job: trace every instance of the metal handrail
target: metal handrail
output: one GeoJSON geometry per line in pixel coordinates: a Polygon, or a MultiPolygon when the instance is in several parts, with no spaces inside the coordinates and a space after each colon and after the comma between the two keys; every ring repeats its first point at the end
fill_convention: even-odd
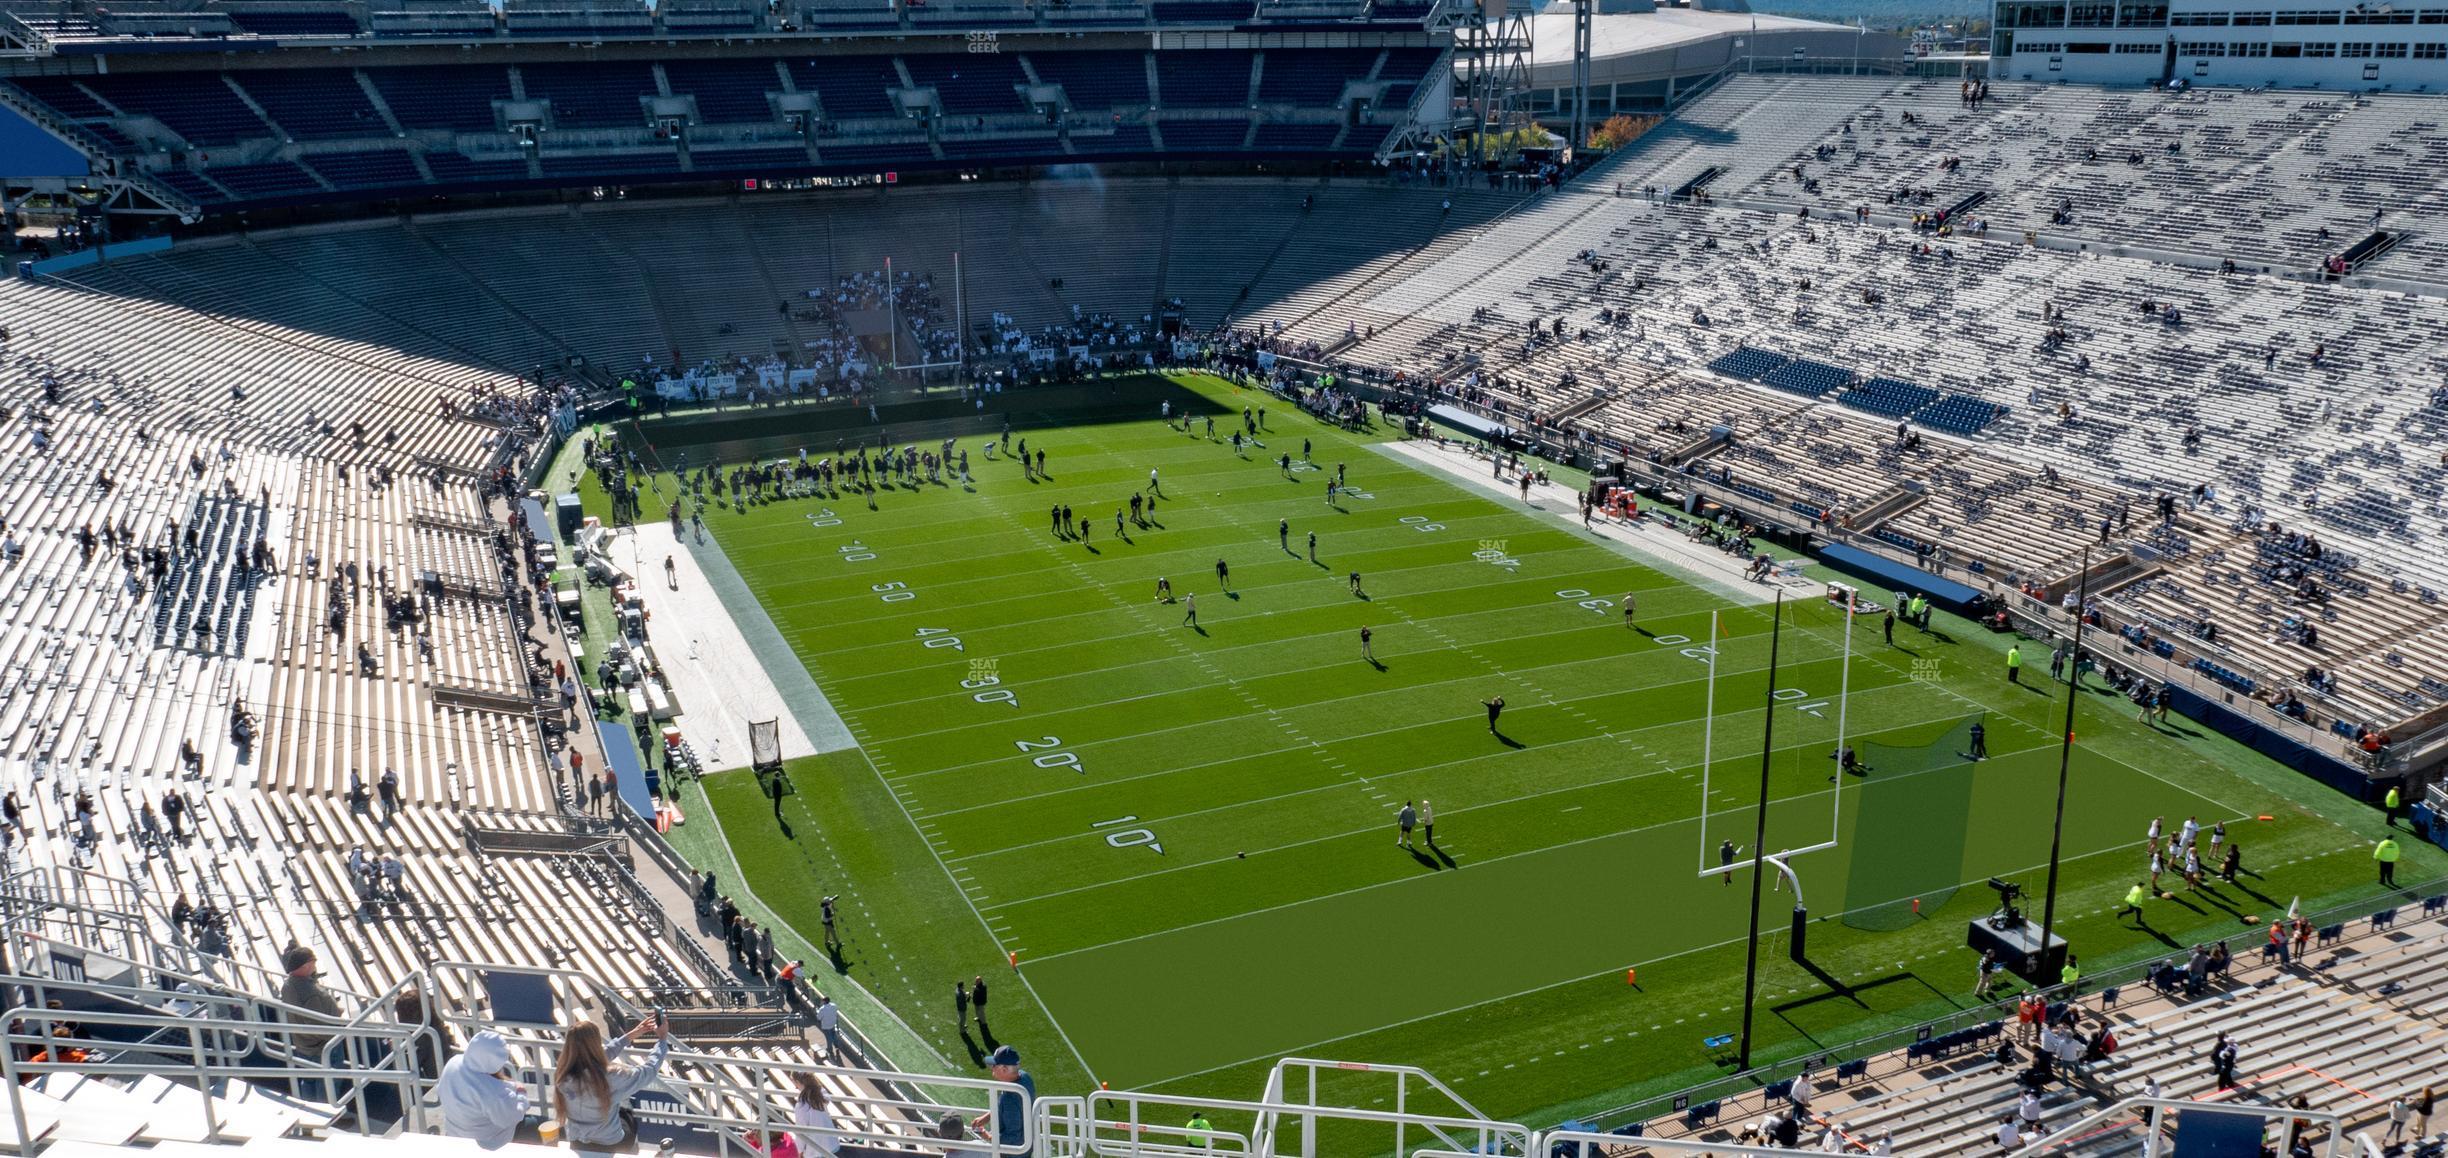
{"type": "MultiPolygon", "coordinates": [[[[1086,1095],[1087,1124],[1093,1129],[1089,1145],[1094,1153],[1136,1155],[1169,1152],[1149,1149],[1143,1140],[1147,1132],[1169,1129],[1144,1120],[1143,1106],[1258,1114],[1258,1118],[1248,1138],[1252,1154],[1279,1154],[1277,1126],[1286,1119],[1303,1125],[1298,1154],[1316,1155],[1315,1125],[1323,1120],[1423,1129],[1448,1147],[1467,1147],[1480,1154],[1530,1154],[1533,1131],[1521,1124],[1498,1120],[1283,1101],[1282,1068],[1270,1071],[1267,1096],[1259,1102],[1132,1091],[1099,1090],[1086,1095]],[[1097,1130],[1122,1131],[1127,1141],[1118,1148],[1110,1147],[1092,1134],[1097,1130]],[[1459,1142],[1456,1136],[1476,1136],[1473,1142],[1459,1142]]],[[[1362,1067],[1391,1071],[1410,1067],[1362,1067]]],[[[1344,1068],[1332,1062],[1311,1064],[1344,1068]]]]}
{"type": "Polygon", "coordinates": [[[216,1081],[281,1079],[348,1085],[350,1101],[360,1121],[368,1121],[365,1094],[370,1085],[397,1085],[401,1107],[416,1128],[421,1129],[424,1082],[408,1061],[414,1055],[396,1046],[416,1039],[419,1028],[398,1026],[366,1027],[355,1032],[353,1043],[386,1042],[382,1062],[370,1065],[287,1066],[275,1070],[247,1063],[248,1051],[207,1044],[248,1023],[227,1024],[230,1020],[78,1009],[70,1015],[40,1006],[19,1006],[0,1014],[0,1021],[29,1027],[12,1032],[0,1027],[0,1079],[6,1086],[20,1153],[30,1153],[34,1140],[23,1102],[24,1083],[46,1073],[64,1073],[88,1077],[189,1077],[202,1100],[208,1143],[222,1140],[211,1088],[216,1081]],[[60,1038],[34,1028],[71,1019],[83,1026],[108,1025],[186,1032],[187,1067],[176,1069],[159,1062],[20,1060],[21,1046],[27,1055],[68,1042],[106,1056],[115,1051],[175,1056],[181,1047],[156,1044],[129,1047],[125,1043],[84,1037],[60,1038]]]}
{"type": "MultiPolygon", "coordinates": [[[[2133,1096],[2097,1110],[2028,1142],[2022,1154],[2034,1156],[2068,1152],[2120,1127],[2146,1129],[2142,1152],[2145,1158],[2156,1158],[2168,1136],[2167,1115],[2197,1112],[2289,1122],[2299,1121],[2326,1130],[2325,1158],[2337,1158],[2344,1143],[2346,1115],[2335,1112],[2234,1102],[2205,1102],[2133,1096]]],[[[1662,1139],[1561,1128],[1535,1134],[1530,1153],[1555,1158],[1640,1158],[1652,1154],[1702,1154],[1773,1158],[1794,1154],[1792,1149],[1719,1140],[1662,1139]]],[[[1481,1158],[1481,1151],[1421,1150],[1411,1152],[1409,1158],[1481,1158]]],[[[1936,1144],[1929,1154],[1962,1153],[1962,1142],[1936,1144]]],[[[1867,1140],[1847,1137],[1852,1146],[1867,1146],[1867,1140]]],[[[1834,1127],[1833,1118],[1822,1118],[1834,1127]]]]}
{"type": "MultiPolygon", "coordinates": [[[[1912,1043],[1986,1022],[2012,1018],[2014,1003],[2000,1001],[1966,1008],[1932,1020],[1823,1048],[1811,1049],[1798,1056],[1588,1115],[1592,1122],[1646,1122],[1673,1113],[1679,1100],[1685,1106],[1738,1097],[1811,1069],[1826,1069],[1841,1060],[1866,1060],[1889,1054],[1912,1043]]],[[[2085,973],[2077,984],[2040,987],[2037,991],[2051,1001],[2072,1001],[2084,995],[2140,983],[2173,954],[2162,952],[2124,965],[2085,973]]],[[[2370,898],[2304,915],[2316,927],[2336,925],[2409,904],[2406,898],[2448,895],[2448,876],[2406,888],[2383,898],[2370,898]]],[[[2230,974],[2250,968],[2243,963],[2262,935],[2257,929],[2229,937],[2205,939],[2201,944],[2229,943],[2231,956],[2230,974]]]]}

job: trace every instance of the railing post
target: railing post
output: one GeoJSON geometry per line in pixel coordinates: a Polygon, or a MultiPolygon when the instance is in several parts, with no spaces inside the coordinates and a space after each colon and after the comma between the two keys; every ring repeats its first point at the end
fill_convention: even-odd
{"type": "Polygon", "coordinates": [[[217,1144],[222,1141],[218,1117],[214,1104],[208,1067],[204,1057],[202,1035],[191,1033],[187,1036],[195,1070],[195,1077],[205,1122],[207,1144],[217,1144]]]}

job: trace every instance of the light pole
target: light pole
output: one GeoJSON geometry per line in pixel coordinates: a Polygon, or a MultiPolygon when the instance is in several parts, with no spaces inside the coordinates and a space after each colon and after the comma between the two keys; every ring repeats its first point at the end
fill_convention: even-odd
{"type": "Polygon", "coordinates": [[[1757,976],[1763,877],[1768,868],[1764,854],[1773,748],[1773,722],[1781,627],[1782,594],[1780,590],[1772,609],[1771,654],[1768,673],[1759,797],[1753,847],[1753,880],[1751,890],[1744,997],[1738,1063],[1738,1070],[1750,1069],[1757,976]]]}
{"type": "Polygon", "coordinates": [[[2068,688],[2057,790],[2042,923],[2037,951],[2039,960],[2046,961],[2050,951],[2050,940],[2057,898],[2062,847],[2062,833],[2074,736],[2074,715],[2080,689],[2080,667],[2090,573],[2091,548],[2085,547],[2082,559],[2068,678],[2068,688]]]}

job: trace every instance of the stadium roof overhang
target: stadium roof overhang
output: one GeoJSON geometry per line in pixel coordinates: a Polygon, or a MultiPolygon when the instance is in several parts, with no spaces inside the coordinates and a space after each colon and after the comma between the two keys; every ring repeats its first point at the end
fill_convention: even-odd
{"type": "MultiPolygon", "coordinates": [[[[1849,25],[1764,14],[1669,8],[1651,12],[1602,14],[1592,17],[1591,84],[1616,84],[1705,75],[1755,59],[1763,68],[1788,64],[1797,57],[1818,64],[1859,61],[1865,66],[1899,64],[1913,59],[1908,41],[1887,32],[1866,32],[1849,25]]],[[[1530,81],[1534,88],[1570,87],[1573,83],[1573,18],[1568,8],[1535,17],[1530,81]]]]}

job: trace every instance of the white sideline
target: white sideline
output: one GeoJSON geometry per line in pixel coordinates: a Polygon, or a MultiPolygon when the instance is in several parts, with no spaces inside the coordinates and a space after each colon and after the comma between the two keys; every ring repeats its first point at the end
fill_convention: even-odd
{"type": "Polygon", "coordinates": [[[749,720],[778,719],[781,756],[787,760],[819,754],[700,566],[695,552],[679,544],[667,523],[652,520],[621,531],[611,548],[616,563],[635,577],[650,617],[648,631],[681,715],[677,723],[709,772],[746,766],[749,761],[749,720]],[[672,559],[677,586],[666,583],[662,559],[672,559]]]}
{"type": "MultiPolygon", "coordinates": [[[[1807,578],[1764,583],[1744,579],[1747,561],[1690,541],[1660,525],[1645,521],[1629,526],[1615,520],[1597,519],[1585,530],[1579,526],[1578,492],[1559,486],[1534,487],[1527,507],[1593,536],[1620,553],[1629,554],[1667,574],[1740,604],[1761,605],[1771,602],[1779,586],[1791,597],[1818,594],[1820,584],[1807,578]]],[[[1455,479],[1474,490],[1495,496],[1515,507],[1523,506],[1518,486],[1491,478],[1488,460],[1464,449],[1458,442],[1440,450],[1434,441],[1409,440],[1379,444],[1380,451],[1455,479]]]]}

